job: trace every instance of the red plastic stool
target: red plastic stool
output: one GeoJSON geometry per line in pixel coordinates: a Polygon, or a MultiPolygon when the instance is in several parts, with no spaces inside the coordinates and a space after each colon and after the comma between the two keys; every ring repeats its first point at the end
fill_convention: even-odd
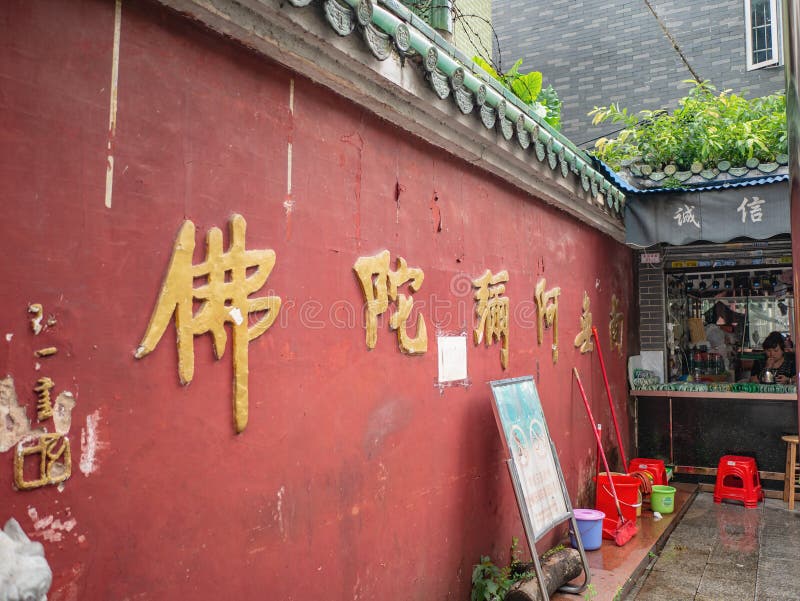
{"type": "Polygon", "coordinates": [[[663,461],[658,459],[642,458],[635,458],[630,460],[628,468],[628,473],[646,470],[653,476],[653,484],[658,485],[667,485],[666,469],[663,461]]]}
{"type": "Polygon", "coordinates": [[[760,500],[764,498],[756,463],[754,458],[730,455],[721,456],[718,466],[714,492],[714,503],[720,503],[724,499],[743,501],[746,508],[755,508],[760,500]]]}

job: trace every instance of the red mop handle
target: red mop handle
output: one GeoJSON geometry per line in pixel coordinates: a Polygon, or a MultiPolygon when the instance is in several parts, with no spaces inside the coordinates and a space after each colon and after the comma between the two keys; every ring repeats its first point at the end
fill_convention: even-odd
{"type": "MultiPolygon", "coordinates": [[[[578,373],[577,368],[573,367],[573,372],[578,384],[582,399],[586,410],[592,424],[592,430],[594,433],[599,449],[603,464],[605,468],[615,501],[617,501],[618,497],[608,463],[602,447],[602,442],[599,433],[596,428],[596,423],[593,416],[586,393],[583,386],[578,373]]],[[[621,513],[621,510],[617,502],[617,508],[621,513]]]]}
{"type": "Polygon", "coordinates": [[[627,470],[627,461],[621,437],[620,430],[612,397],[610,389],[609,382],[601,348],[599,336],[596,326],[592,326],[592,332],[596,342],[598,356],[602,372],[606,393],[608,398],[618,444],[623,465],[623,470],[627,470]]]}

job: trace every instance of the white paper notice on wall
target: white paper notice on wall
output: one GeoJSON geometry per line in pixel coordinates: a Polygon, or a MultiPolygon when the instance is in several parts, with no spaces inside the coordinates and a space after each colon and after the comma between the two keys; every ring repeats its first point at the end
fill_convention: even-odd
{"type": "Polygon", "coordinates": [[[437,336],[438,362],[438,382],[441,384],[451,382],[462,381],[467,379],[467,338],[465,334],[460,336],[437,336]]]}

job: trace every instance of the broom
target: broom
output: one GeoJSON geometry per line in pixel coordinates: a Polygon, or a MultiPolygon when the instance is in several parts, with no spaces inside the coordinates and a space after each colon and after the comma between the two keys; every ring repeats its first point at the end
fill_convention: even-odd
{"type": "MultiPolygon", "coordinates": [[[[596,343],[596,348],[609,404],[615,430],[617,442],[621,458],[623,469],[627,469],[628,464],[624,449],[619,426],[614,405],[601,347],[598,331],[596,326],[592,326],[592,333],[596,343]]],[[[653,481],[653,477],[650,471],[638,471],[628,472],[628,475],[639,479],[639,488],[643,495],[647,495],[651,493],[653,481]]]]}
{"type": "Polygon", "coordinates": [[[579,388],[583,402],[592,425],[592,430],[595,436],[599,450],[608,478],[612,494],[619,517],[619,521],[615,530],[612,534],[615,542],[618,546],[622,546],[628,542],[638,531],[635,522],[630,521],[626,521],[622,512],[612,475],[602,446],[602,442],[598,432],[595,426],[596,423],[593,417],[588,399],[578,373],[577,368],[573,367],[573,372],[579,388]]]}

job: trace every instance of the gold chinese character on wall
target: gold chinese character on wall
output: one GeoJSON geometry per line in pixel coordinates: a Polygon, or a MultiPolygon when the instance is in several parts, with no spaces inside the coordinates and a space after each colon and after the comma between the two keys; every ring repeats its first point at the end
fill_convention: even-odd
{"type": "Polygon", "coordinates": [[[230,222],[230,244],[227,251],[223,251],[222,231],[214,226],[207,232],[205,260],[196,264],[192,264],[195,245],[195,224],[188,220],[183,223],[174,244],[170,263],[155,307],[141,343],[135,354],[135,358],[141,358],[153,351],[160,340],[173,316],[177,333],[178,367],[181,384],[191,383],[194,372],[194,337],[211,332],[215,356],[219,360],[224,354],[227,343],[226,325],[230,325],[232,331],[233,363],[233,410],[236,433],[243,432],[248,422],[248,343],[261,335],[274,323],[281,306],[281,298],[277,296],[250,298],[251,294],[261,289],[275,265],[276,257],[274,250],[245,250],[246,221],[241,215],[234,214],[230,222]],[[249,316],[255,312],[263,315],[250,326],[249,316]],[[201,303],[195,312],[193,303],[201,303]]]}
{"type": "Polygon", "coordinates": [[[417,315],[416,336],[412,337],[408,334],[407,325],[414,303],[413,298],[399,292],[400,287],[407,283],[410,291],[415,292],[419,290],[424,280],[424,273],[422,269],[408,267],[406,260],[398,256],[396,270],[390,270],[390,254],[387,249],[376,255],[358,258],[353,268],[359,280],[366,303],[365,309],[366,327],[366,344],[369,349],[375,348],[377,341],[377,321],[379,316],[388,310],[390,301],[396,303],[397,307],[390,317],[389,325],[391,329],[397,331],[398,343],[400,350],[409,354],[420,354],[427,352],[427,332],[423,315],[417,315]]]}
{"type": "Polygon", "coordinates": [[[590,300],[587,292],[585,290],[582,305],[582,314],[580,318],[580,331],[575,339],[574,344],[579,349],[582,354],[593,351],[594,345],[592,339],[592,315],[590,311],[590,300]]]}
{"type": "Polygon", "coordinates": [[[610,340],[612,348],[616,348],[617,352],[622,356],[622,345],[624,325],[624,320],[623,313],[618,311],[619,305],[619,301],[615,294],[612,294],[609,327],[610,340]]]}
{"type": "Polygon", "coordinates": [[[477,301],[475,312],[480,321],[474,331],[474,341],[477,346],[484,339],[486,346],[490,346],[495,340],[501,341],[500,360],[503,369],[507,369],[508,362],[510,308],[509,298],[501,296],[505,293],[505,285],[509,280],[508,272],[504,270],[494,275],[488,269],[483,275],[472,281],[473,285],[477,290],[473,298],[477,301]]]}
{"type": "Polygon", "coordinates": [[[69,439],[64,435],[56,433],[42,435],[36,439],[36,444],[28,446],[22,441],[17,447],[14,459],[14,474],[16,487],[21,490],[26,490],[36,488],[50,484],[58,484],[69,478],[71,474],[71,453],[69,439]],[[30,455],[38,456],[38,478],[34,480],[25,480],[25,459],[30,455]]]}
{"type": "Polygon", "coordinates": [[[545,278],[541,278],[537,284],[535,290],[535,300],[537,307],[537,340],[539,345],[543,344],[543,331],[545,327],[552,328],[553,332],[552,355],[554,365],[558,359],[558,298],[561,292],[560,287],[555,287],[546,291],[546,282],[545,278]]]}
{"type": "Polygon", "coordinates": [[[39,421],[43,421],[53,416],[53,411],[51,399],[50,390],[54,387],[54,383],[52,379],[48,377],[42,377],[37,380],[37,384],[34,390],[37,394],[38,399],[37,408],[37,417],[39,421]]]}

